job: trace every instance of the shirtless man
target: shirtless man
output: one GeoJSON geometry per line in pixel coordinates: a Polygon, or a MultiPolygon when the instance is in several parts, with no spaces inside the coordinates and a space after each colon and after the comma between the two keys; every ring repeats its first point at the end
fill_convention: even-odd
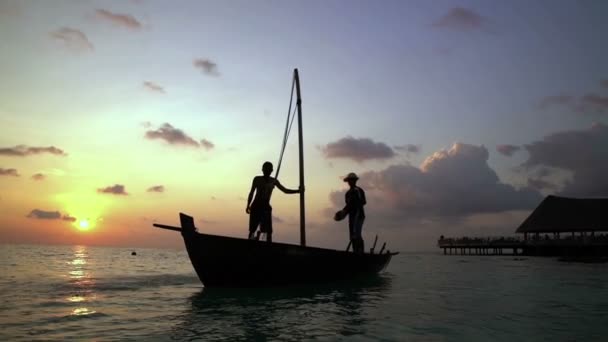
{"type": "Polygon", "coordinates": [[[285,188],[278,180],[270,176],[273,170],[273,165],[269,162],[265,162],[262,167],[263,175],[254,177],[249,195],[248,196],[246,213],[250,215],[249,226],[249,239],[259,239],[260,233],[266,233],[267,242],[272,242],[272,208],[270,205],[270,199],[275,185],[283,192],[287,194],[293,194],[300,193],[300,190],[293,190],[285,188]],[[259,224],[261,230],[254,236],[259,224]],[[255,192],[255,200],[254,197],[254,190],[255,192]]]}

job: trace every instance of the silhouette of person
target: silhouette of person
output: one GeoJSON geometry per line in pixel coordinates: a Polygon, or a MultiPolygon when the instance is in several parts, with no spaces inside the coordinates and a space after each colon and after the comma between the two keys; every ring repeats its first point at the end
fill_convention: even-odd
{"type": "Polygon", "coordinates": [[[283,192],[287,194],[293,194],[300,193],[300,189],[294,190],[285,188],[278,180],[270,176],[273,170],[273,164],[268,161],[264,163],[262,168],[263,176],[257,176],[253,178],[251,189],[248,196],[246,213],[250,215],[249,224],[249,239],[253,239],[258,240],[261,233],[266,233],[267,242],[272,242],[272,208],[270,205],[270,199],[275,186],[283,192]],[[258,226],[260,227],[260,231],[254,236],[258,226]]]}
{"type": "Polygon", "coordinates": [[[364,242],[362,238],[362,228],[365,218],[364,205],[366,205],[366,199],[364,190],[356,185],[359,178],[356,174],[351,172],[343,180],[349,184],[350,188],[346,193],[345,198],[346,206],[341,210],[337,212],[334,218],[339,221],[348,215],[349,219],[349,228],[350,240],[352,244],[354,252],[362,254],[364,251],[364,242]]]}

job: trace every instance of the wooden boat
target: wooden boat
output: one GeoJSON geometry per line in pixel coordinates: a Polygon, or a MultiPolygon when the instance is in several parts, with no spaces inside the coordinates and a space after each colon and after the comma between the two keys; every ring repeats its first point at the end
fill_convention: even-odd
{"type": "MultiPolygon", "coordinates": [[[[181,232],[191,262],[199,278],[205,287],[231,288],[238,287],[269,287],[316,283],[326,283],[376,275],[387,267],[392,257],[398,253],[385,252],[383,247],[378,254],[373,252],[375,246],[371,248],[369,253],[356,253],[343,251],[306,246],[304,206],[304,192],[300,192],[300,245],[278,243],[206,234],[197,231],[192,217],[180,212],[180,227],[154,223],[155,227],[181,232]]],[[[302,138],[300,85],[298,72],[295,68],[292,86],[292,99],[294,84],[297,94],[297,103],[299,140],[300,188],[304,188],[304,176],[302,138]]],[[[283,145],[283,152],[287,140],[291,108],[291,102],[283,145]]],[[[277,173],[280,169],[280,161],[277,173]]]]}

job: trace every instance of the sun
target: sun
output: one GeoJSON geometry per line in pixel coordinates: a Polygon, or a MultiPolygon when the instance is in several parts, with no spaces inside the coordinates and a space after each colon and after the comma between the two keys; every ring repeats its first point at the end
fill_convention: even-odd
{"type": "Polygon", "coordinates": [[[85,219],[80,221],[78,227],[79,230],[88,230],[89,228],[89,224],[88,220],[85,219]]]}

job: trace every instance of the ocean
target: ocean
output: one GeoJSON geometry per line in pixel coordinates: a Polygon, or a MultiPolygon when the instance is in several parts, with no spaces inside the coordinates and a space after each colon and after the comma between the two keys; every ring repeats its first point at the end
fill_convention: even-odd
{"type": "Polygon", "coordinates": [[[608,341],[608,264],[581,264],[560,262],[553,258],[533,258],[506,256],[445,256],[440,253],[403,253],[393,258],[386,272],[368,281],[337,285],[275,289],[205,290],[196,276],[185,251],[138,248],[134,249],[76,246],[0,245],[0,341],[94,340],[99,341],[273,341],[340,340],[359,341],[608,341]]]}

